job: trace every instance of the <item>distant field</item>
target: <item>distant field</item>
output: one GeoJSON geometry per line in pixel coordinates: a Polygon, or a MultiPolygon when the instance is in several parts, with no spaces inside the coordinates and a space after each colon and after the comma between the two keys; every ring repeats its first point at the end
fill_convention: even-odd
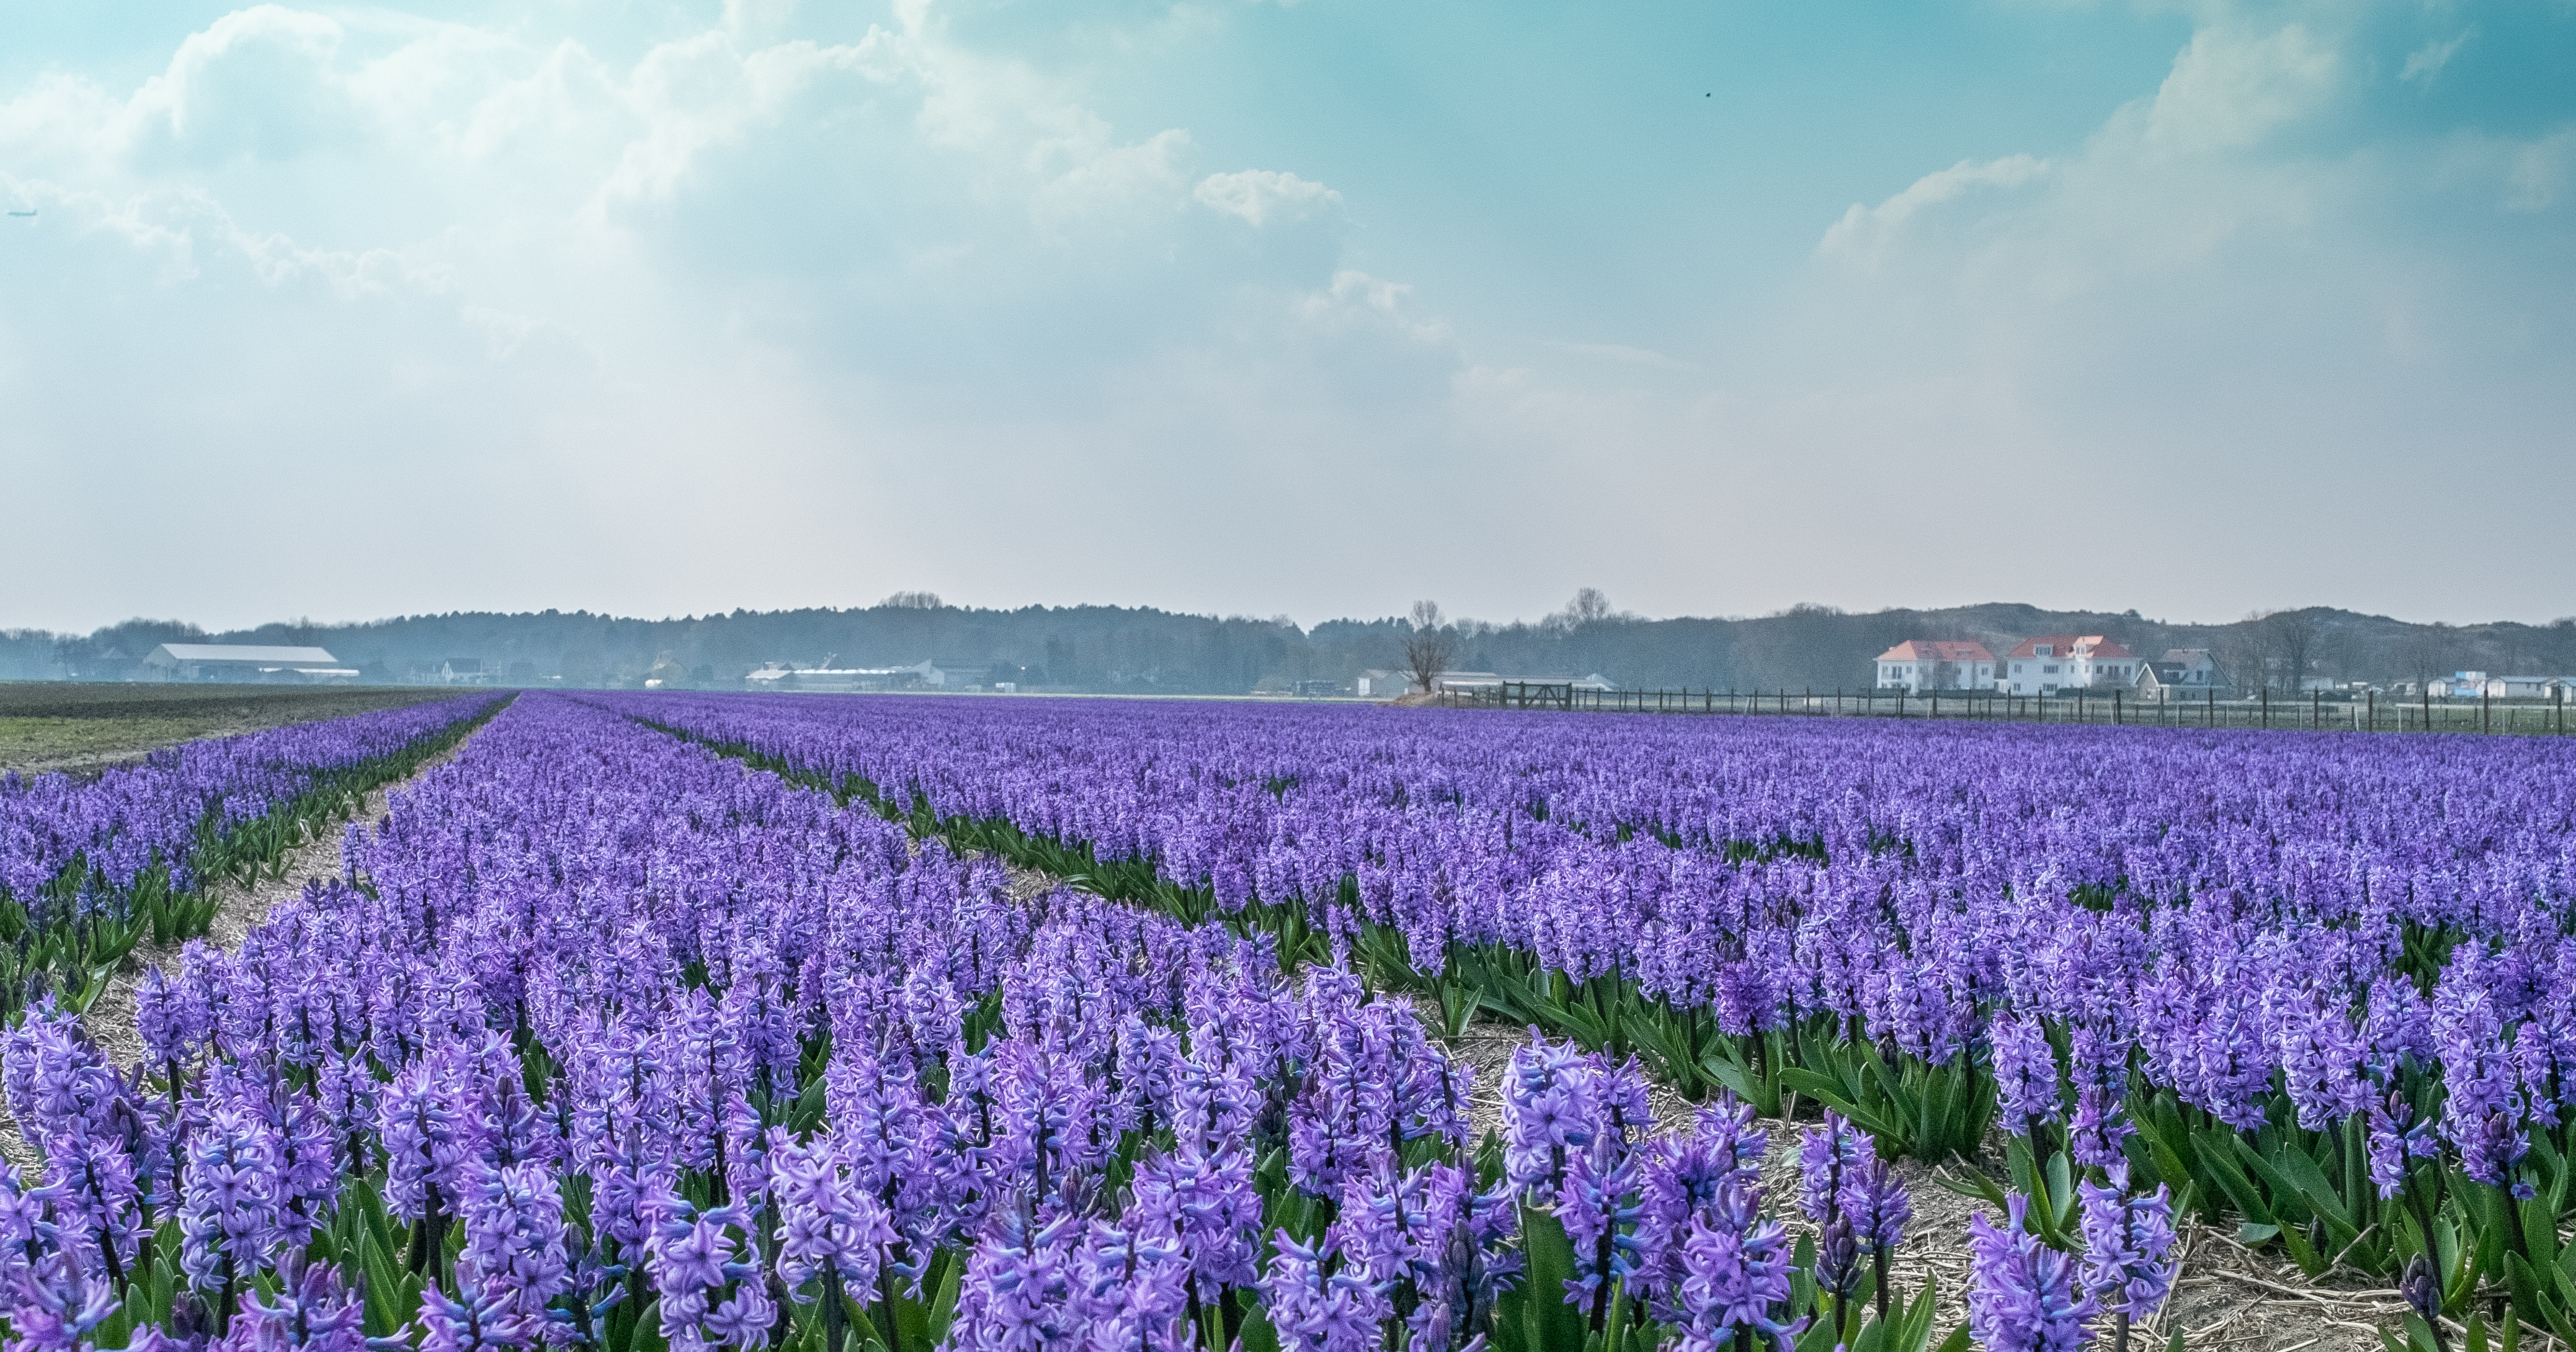
{"type": "Polygon", "coordinates": [[[32,775],[49,772],[92,773],[176,743],[413,704],[460,693],[442,688],[317,688],[45,682],[0,682],[0,771],[32,775]]]}

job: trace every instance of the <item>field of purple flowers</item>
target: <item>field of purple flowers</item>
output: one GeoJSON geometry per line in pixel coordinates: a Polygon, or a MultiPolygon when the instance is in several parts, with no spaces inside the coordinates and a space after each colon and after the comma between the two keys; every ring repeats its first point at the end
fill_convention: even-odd
{"type": "Polygon", "coordinates": [[[120,1072],[50,998],[12,1022],[0,1082],[41,1169],[0,1183],[0,1296],[11,1352],[213,1346],[348,1352],[1199,1348],[1209,1352],[2049,1349],[2123,1345],[2167,1293],[2175,1211],[2218,1217],[2307,1264],[2402,1282],[2421,1313],[2393,1338],[2441,1347],[2443,1310],[2484,1332],[2503,1306],[2541,1330],[2565,1319],[2569,1000],[2570,762],[2511,743],[2055,729],[1640,724],[1577,718],[1027,701],[528,695],[347,843],[352,876],[282,906],[233,954],[192,946],[175,978],[147,972],[136,1003],[145,1063],[120,1072]],[[1934,1292],[1890,1280],[1912,1211],[1891,1159],[1948,1158],[1993,1205],[1975,1223],[1968,1325],[1934,1329],[1934,1292]],[[1495,1018],[1539,1029],[1504,1072],[1500,1130],[1476,1136],[1456,1034],[1495,1018]],[[1765,1197],[1759,1167],[1773,1130],[1800,1146],[1796,1195],[1765,1197]],[[1677,1130],[1657,1132],[1645,1098],[1653,1079],[1701,1103],[1677,1130]],[[1014,901],[1004,860],[1068,884],[1014,901]]]}
{"type": "Polygon", "coordinates": [[[2576,756],[2548,741],[1790,722],[1729,724],[1170,704],[679,698],[610,703],[938,834],[1175,915],[1268,936],[1294,961],[1345,965],[1376,986],[1413,989],[1449,1033],[1480,1014],[1544,1028],[1704,1099],[1733,1094],[1767,1116],[1818,1103],[1869,1130],[1886,1154],[1975,1159],[1994,1133],[2007,1139],[1990,1200],[2026,1197],[2026,1228],[2052,1248],[2079,1254],[2086,1187],[2165,1188],[2178,1206],[2279,1251],[2309,1272],[2401,1285],[2421,1311],[2518,1318],[2567,1338],[2576,1283],[2564,1110],[2576,1100],[2576,756]]]}
{"type": "Polygon", "coordinates": [[[0,775],[0,1013],[13,1014],[45,994],[76,1013],[104,988],[105,979],[139,942],[168,943],[203,933],[212,910],[203,885],[217,878],[244,880],[276,862],[291,844],[353,812],[367,789],[403,775],[453,741],[498,703],[488,696],[432,703],[174,746],[85,782],[62,775],[0,775]]]}

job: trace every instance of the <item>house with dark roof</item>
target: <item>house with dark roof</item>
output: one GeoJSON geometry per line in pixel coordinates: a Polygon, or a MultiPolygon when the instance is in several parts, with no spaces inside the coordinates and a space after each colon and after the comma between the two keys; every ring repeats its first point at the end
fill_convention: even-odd
{"type": "Polygon", "coordinates": [[[2131,688],[2136,698],[2157,701],[2206,697],[2223,686],[2208,648],[2168,649],[2159,660],[2139,664],[2138,673],[2131,688]]]}
{"type": "Polygon", "coordinates": [[[1915,695],[1928,691],[1987,691],[1995,688],[1996,660],[1983,644],[1970,641],[1908,640],[1884,652],[1876,660],[1878,689],[1901,688],[1915,695]]]}

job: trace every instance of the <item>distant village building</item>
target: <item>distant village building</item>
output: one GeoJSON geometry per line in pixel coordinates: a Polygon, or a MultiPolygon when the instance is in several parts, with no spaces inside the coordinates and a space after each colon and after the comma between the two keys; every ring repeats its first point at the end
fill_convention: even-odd
{"type": "Polygon", "coordinates": [[[1876,685],[1881,689],[1902,688],[1911,693],[1958,690],[1988,691],[1995,687],[1996,662],[1989,650],[1979,642],[1912,640],[1899,644],[1878,656],[1876,685]]]}
{"type": "Polygon", "coordinates": [[[1997,676],[1996,690],[2013,695],[2050,694],[2061,690],[2130,687],[2135,683],[2143,660],[2122,645],[2101,635],[2043,635],[2025,640],[2008,653],[1997,676]]]}
{"type": "Polygon", "coordinates": [[[2485,671],[2459,671],[2448,677],[2438,678],[2429,683],[2427,693],[2434,698],[2477,698],[2485,695],[2489,676],[2485,671]]]}
{"type": "Polygon", "coordinates": [[[354,682],[360,674],[356,669],[343,666],[327,650],[317,647],[244,645],[162,644],[143,658],[137,680],[157,682],[205,682],[322,684],[354,682]]]}
{"type": "Polygon", "coordinates": [[[1390,698],[1406,694],[1412,687],[1411,676],[1407,673],[1378,669],[1371,669],[1360,672],[1354,682],[1354,694],[1364,698],[1390,698]]]}
{"type": "Polygon", "coordinates": [[[2206,698],[2221,686],[2216,667],[2208,649],[2167,649],[2162,659],[2139,664],[2132,690],[2136,698],[2151,701],[2169,701],[2179,699],[2206,698]]]}
{"type": "Polygon", "coordinates": [[[1568,687],[1580,692],[1600,692],[1615,689],[1614,685],[1598,674],[1576,677],[1560,675],[1550,676],[1506,675],[1488,672],[1444,671],[1434,679],[1435,690],[1463,692],[1493,692],[1507,684],[1520,685],[1568,687]]]}
{"type": "Polygon", "coordinates": [[[482,658],[452,657],[443,661],[430,675],[432,682],[453,685],[492,685],[498,680],[497,664],[487,662],[482,658]]]}
{"type": "Polygon", "coordinates": [[[2554,683],[2548,676],[2491,676],[2486,683],[2484,693],[2494,699],[2550,699],[2554,683]]]}
{"type": "MultiPolygon", "coordinates": [[[[1434,678],[1434,691],[1487,692],[1498,690],[1505,683],[1570,687],[1578,692],[1608,692],[1618,687],[1598,673],[1581,676],[1524,676],[1472,671],[1443,671],[1434,678]]],[[[1359,697],[1383,699],[1399,697],[1417,689],[1411,672],[1373,669],[1360,672],[1353,682],[1353,693],[1359,697]]]]}
{"type": "Polygon", "coordinates": [[[745,675],[746,686],[757,691],[820,693],[854,693],[945,688],[948,673],[930,661],[902,667],[874,668],[839,668],[828,665],[800,668],[772,662],[745,675]]]}
{"type": "Polygon", "coordinates": [[[2223,684],[2218,678],[2216,664],[2208,648],[2177,648],[2166,650],[2159,663],[2176,669],[2180,686],[2191,689],[2211,688],[2223,684]]]}

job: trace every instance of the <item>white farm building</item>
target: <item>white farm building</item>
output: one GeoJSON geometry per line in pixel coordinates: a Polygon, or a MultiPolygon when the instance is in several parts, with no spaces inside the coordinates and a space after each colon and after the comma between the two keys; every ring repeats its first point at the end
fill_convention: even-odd
{"type": "Polygon", "coordinates": [[[2005,657],[1995,685],[1999,692],[2014,695],[2048,694],[2063,690],[2102,688],[2126,689],[2136,683],[2143,660],[2124,646],[2101,635],[2043,635],[2024,640],[2005,657]]]}
{"type": "Polygon", "coordinates": [[[356,669],[343,666],[326,650],[318,647],[192,644],[162,644],[144,657],[137,679],[158,682],[246,682],[301,684],[354,682],[360,674],[356,669]]]}
{"type": "Polygon", "coordinates": [[[1911,693],[1960,690],[1989,691],[1995,687],[1996,661],[1984,644],[1967,641],[1912,640],[1899,644],[1877,657],[1877,688],[1902,688],[1911,693]]]}

